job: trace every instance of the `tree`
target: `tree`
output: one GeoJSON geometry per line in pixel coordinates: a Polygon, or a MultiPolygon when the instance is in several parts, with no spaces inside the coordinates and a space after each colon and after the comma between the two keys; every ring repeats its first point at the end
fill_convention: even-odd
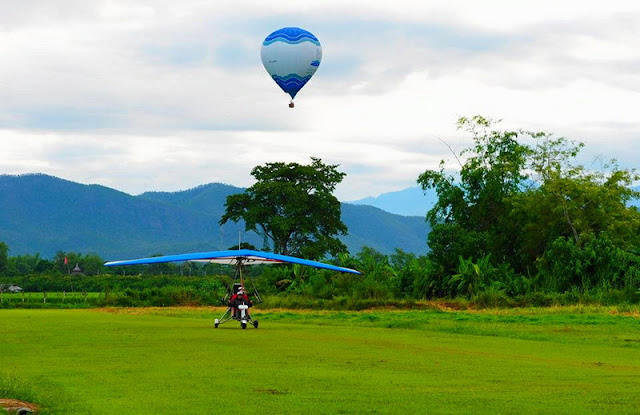
{"type": "Polygon", "coordinates": [[[335,235],[347,233],[347,227],[341,220],[341,210],[340,203],[332,194],[337,184],[341,182],[345,174],[337,170],[338,165],[326,165],[320,159],[312,157],[309,165],[277,162],[255,167],[251,173],[257,182],[243,193],[228,196],[225,204],[226,210],[220,221],[221,225],[230,220],[236,222],[243,220],[247,231],[254,231],[263,236],[267,242],[271,244],[274,252],[287,255],[297,255],[317,259],[328,253],[334,255],[345,251],[346,247],[335,235]]]}
{"type": "Polygon", "coordinates": [[[640,194],[630,188],[631,184],[640,178],[634,170],[620,169],[614,161],[606,165],[604,171],[589,171],[574,161],[583,145],[561,138],[554,138],[547,136],[536,147],[530,164],[531,180],[537,184],[513,199],[513,216],[518,216],[520,221],[526,224],[527,232],[534,241],[529,245],[538,247],[537,255],[541,254],[541,242],[534,239],[532,234],[543,235],[552,240],[558,237],[570,237],[579,246],[604,233],[617,246],[627,249],[640,243],[640,216],[637,210],[628,208],[627,202],[640,194]]]}
{"type": "Polygon", "coordinates": [[[520,190],[526,177],[523,172],[531,149],[517,141],[518,136],[523,134],[536,135],[520,131],[501,131],[491,130],[494,121],[480,116],[469,118],[463,117],[458,120],[458,128],[466,130],[472,134],[475,145],[459,154],[469,156],[463,165],[456,156],[461,168],[459,180],[445,171],[445,162],[441,161],[439,171],[428,170],[418,177],[418,182],[424,189],[435,188],[438,195],[438,202],[426,215],[433,228],[429,235],[430,257],[449,270],[456,270],[459,256],[479,258],[491,253],[494,258],[502,258],[512,254],[512,243],[513,235],[505,231],[505,222],[511,209],[509,199],[520,190]]]}
{"type": "Polygon", "coordinates": [[[9,249],[8,245],[4,242],[0,242],[0,273],[5,274],[8,270],[9,266],[9,262],[8,253],[9,249]]]}
{"type": "Polygon", "coordinates": [[[17,275],[24,275],[48,272],[52,270],[52,263],[45,259],[41,258],[40,253],[33,254],[35,255],[28,254],[15,256],[9,258],[11,272],[17,275]]]}
{"type": "Polygon", "coordinates": [[[89,275],[99,275],[103,269],[104,260],[96,254],[84,254],[79,260],[79,264],[82,269],[84,274],[89,275]]]}
{"type": "MultiPolygon", "coordinates": [[[[587,255],[582,247],[588,246],[587,251],[599,256],[607,256],[607,252],[617,252],[621,259],[628,253],[631,263],[637,258],[634,250],[640,243],[640,214],[636,208],[628,208],[627,201],[640,195],[629,187],[640,178],[634,170],[620,169],[614,162],[607,166],[607,171],[589,171],[577,163],[576,159],[583,145],[563,138],[555,138],[547,132],[511,131],[492,130],[494,121],[476,115],[470,119],[462,117],[458,125],[473,134],[474,146],[460,154],[469,156],[461,167],[459,178],[447,173],[443,161],[439,171],[427,170],[417,179],[424,189],[435,188],[440,199],[427,216],[433,228],[429,236],[430,258],[450,272],[457,268],[457,257],[467,258],[470,263],[490,255],[491,261],[509,264],[516,272],[533,275],[543,266],[548,274],[550,269],[559,270],[567,261],[583,264],[588,262],[577,257],[587,255]],[[531,140],[533,145],[522,144],[518,140],[531,140]]],[[[595,267],[581,267],[594,271],[595,267]]],[[[606,269],[601,263],[598,269],[606,269]]]]}
{"type": "Polygon", "coordinates": [[[227,248],[227,250],[237,250],[239,249],[254,250],[258,249],[252,244],[247,242],[242,242],[238,245],[233,245],[227,248]]]}

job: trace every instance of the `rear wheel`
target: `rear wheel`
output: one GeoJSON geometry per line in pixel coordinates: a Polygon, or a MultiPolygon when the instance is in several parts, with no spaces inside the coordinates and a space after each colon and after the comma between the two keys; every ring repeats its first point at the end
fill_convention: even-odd
{"type": "Polygon", "coordinates": [[[254,323],[253,324],[254,328],[258,328],[258,321],[256,320],[252,322],[254,323]]]}

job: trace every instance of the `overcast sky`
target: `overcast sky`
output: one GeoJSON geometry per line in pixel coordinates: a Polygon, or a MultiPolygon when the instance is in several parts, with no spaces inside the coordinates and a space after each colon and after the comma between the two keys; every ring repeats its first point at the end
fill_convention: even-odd
{"type": "Polygon", "coordinates": [[[335,193],[343,202],[416,185],[417,175],[452,156],[440,138],[458,152],[470,144],[470,137],[455,130],[457,117],[479,114],[504,120],[501,127],[541,130],[585,142],[584,163],[592,167],[614,157],[625,167],[640,167],[640,1],[490,1],[324,0],[319,2],[246,0],[222,1],[198,0],[162,1],[0,0],[0,174],[44,173],[83,183],[101,184],[134,194],[152,190],[176,191],[215,181],[244,187],[254,183],[249,171],[256,165],[277,161],[308,163],[312,155],[348,173],[335,193]],[[260,44],[269,33],[284,26],[298,26],[315,34],[323,46],[323,60],[315,76],[296,97],[296,109],[288,108],[289,99],[268,76],[260,61],[260,44]]]}

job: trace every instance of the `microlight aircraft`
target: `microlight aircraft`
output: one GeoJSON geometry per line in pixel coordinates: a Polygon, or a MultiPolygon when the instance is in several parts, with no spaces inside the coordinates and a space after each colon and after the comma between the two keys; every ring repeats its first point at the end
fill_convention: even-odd
{"type": "MultiPolygon", "coordinates": [[[[245,279],[243,273],[243,267],[250,265],[291,263],[339,272],[357,274],[362,274],[359,271],[326,263],[266,252],[245,249],[235,250],[218,251],[162,256],[129,260],[111,261],[104,264],[106,266],[118,266],[152,264],[174,262],[192,262],[213,263],[236,266],[232,284],[228,288],[226,295],[223,301],[225,303],[241,290],[246,293],[245,279]]],[[[220,319],[216,319],[214,325],[216,329],[219,324],[232,320],[239,321],[244,330],[249,323],[258,328],[258,321],[252,319],[248,312],[249,304],[242,303],[230,305],[220,319]]],[[[262,300],[251,278],[249,278],[254,298],[258,304],[262,300]]]]}

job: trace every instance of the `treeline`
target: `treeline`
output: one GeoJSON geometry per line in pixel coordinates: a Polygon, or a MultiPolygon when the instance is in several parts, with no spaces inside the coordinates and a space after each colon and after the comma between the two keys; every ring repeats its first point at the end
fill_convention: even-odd
{"type": "Polygon", "coordinates": [[[86,275],[97,275],[104,271],[104,262],[101,257],[95,254],[84,254],[72,252],[64,252],[60,251],[51,259],[44,258],[38,253],[13,256],[9,256],[10,248],[6,243],[0,241],[0,276],[21,276],[35,274],[62,275],[70,274],[77,263],[82,268],[82,272],[86,275]]]}
{"type": "MultiPolygon", "coordinates": [[[[398,250],[393,255],[385,255],[371,248],[365,248],[355,255],[342,254],[334,262],[338,265],[360,269],[364,275],[343,274],[296,265],[249,266],[244,273],[253,280],[267,307],[359,309],[376,306],[415,307],[420,300],[452,301],[457,304],[472,307],[548,306],[555,304],[593,303],[608,304],[637,304],[640,300],[640,257],[615,249],[602,240],[577,248],[570,239],[556,245],[553,251],[561,258],[571,253],[572,259],[561,269],[548,266],[534,275],[525,276],[504,265],[496,266],[486,257],[475,260],[461,258],[454,272],[448,272],[427,256],[418,256],[398,250]],[[608,250],[609,255],[594,254],[608,250]]],[[[67,292],[66,302],[59,298],[43,303],[40,297],[30,303],[22,302],[19,294],[5,294],[2,307],[121,306],[222,305],[226,289],[232,281],[233,268],[217,266],[219,273],[205,274],[203,265],[195,265],[191,275],[154,275],[152,266],[140,266],[136,275],[107,274],[95,275],[32,275],[0,278],[0,285],[16,284],[28,292],[67,292]],[[89,298],[69,293],[100,292],[100,296],[89,298]]],[[[247,283],[250,293],[253,285],[247,283]]]]}
{"type": "MultiPolygon", "coordinates": [[[[0,277],[16,277],[30,275],[45,275],[59,278],[78,273],[83,275],[92,276],[107,274],[113,274],[114,270],[103,266],[105,261],[97,254],[85,254],[74,252],[67,252],[59,251],[50,259],[42,258],[39,253],[14,256],[9,256],[10,247],[5,242],[0,242],[0,277]],[[74,271],[77,265],[78,270],[74,271]]],[[[136,275],[140,274],[151,275],[195,275],[211,275],[220,272],[220,266],[215,264],[204,265],[192,263],[175,264],[171,262],[146,266],[132,266],[120,269],[118,274],[125,275],[136,275]]],[[[155,254],[156,257],[162,254],[155,254]]]]}

